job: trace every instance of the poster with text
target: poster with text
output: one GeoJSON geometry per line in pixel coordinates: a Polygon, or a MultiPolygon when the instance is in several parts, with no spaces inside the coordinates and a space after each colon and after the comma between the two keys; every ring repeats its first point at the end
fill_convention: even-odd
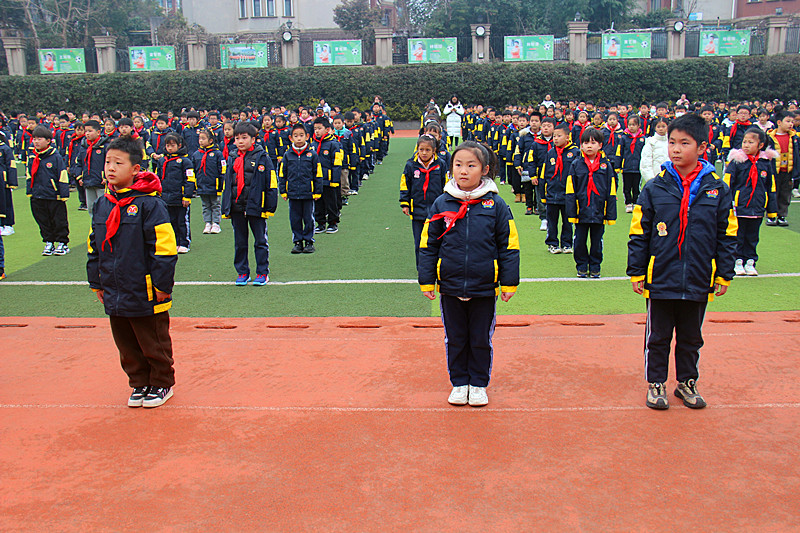
{"type": "Polygon", "coordinates": [[[504,61],[549,61],[553,60],[554,36],[550,35],[546,36],[505,36],[504,61]]]}
{"type": "Polygon", "coordinates": [[[57,73],[86,73],[85,57],[85,53],[84,49],[79,49],[39,49],[38,52],[40,68],[40,73],[46,74],[57,73]]]}
{"type": "Polygon", "coordinates": [[[221,68],[225,69],[234,68],[264,68],[269,66],[269,45],[266,43],[252,43],[248,44],[220,44],[220,48],[221,68]]]}
{"type": "Polygon", "coordinates": [[[651,33],[647,32],[645,33],[619,33],[603,34],[602,39],[602,59],[624,59],[647,58],[651,58],[651,33]]]}
{"type": "Polygon", "coordinates": [[[699,56],[728,56],[749,55],[750,50],[751,30],[740,30],[738,31],[704,31],[700,32],[700,45],[699,56]]]}
{"type": "Polygon", "coordinates": [[[175,53],[173,46],[149,46],[145,47],[133,47],[129,49],[130,65],[130,71],[151,71],[172,70],[176,70],[175,53]]]}
{"type": "Polygon", "coordinates": [[[343,65],[362,65],[362,42],[359,40],[340,40],[338,41],[313,41],[314,53],[314,66],[343,65]]]}
{"type": "Polygon", "coordinates": [[[457,38],[430,39],[418,38],[410,38],[408,41],[408,61],[410,64],[423,63],[453,63],[457,62],[457,38]]]}

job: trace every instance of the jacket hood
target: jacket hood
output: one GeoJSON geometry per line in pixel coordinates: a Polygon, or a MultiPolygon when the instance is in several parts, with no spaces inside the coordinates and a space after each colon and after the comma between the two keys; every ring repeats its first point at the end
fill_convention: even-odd
{"type": "MultiPolygon", "coordinates": [[[[162,190],[161,180],[153,173],[148,171],[138,173],[132,185],[126,190],[133,191],[145,194],[150,194],[154,192],[161,194],[162,190]]],[[[110,183],[108,188],[113,192],[117,192],[110,183]]]]}
{"type": "MultiPolygon", "coordinates": [[[[716,171],[715,166],[705,160],[701,159],[697,161],[703,166],[703,167],[698,175],[699,178],[701,178],[716,171]]],[[[673,178],[680,180],[679,175],[672,162],[673,161],[665,161],[661,166],[662,169],[667,171],[673,178]]]]}
{"type": "MultiPolygon", "coordinates": [[[[729,154],[728,158],[728,162],[733,161],[738,163],[742,163],[748,161],[748,157],[743,150],[739,149],[732,149],[729,154]]],[[[777,159],[779,156],[778,152],[771,148],[767,148],[759,153],[758,159],[777,159]]]]}
{"type": "Polygon", "coordinates": [[[471,191],[462,191],[456,184],[456,180],[452,179],[445,184],[444,191],[455,198],[464,201],[479,198],[491,192],[498,193],[499,191],[493,179],[486,178],[482,178],[480,185],[475,189],[471,191]]]}

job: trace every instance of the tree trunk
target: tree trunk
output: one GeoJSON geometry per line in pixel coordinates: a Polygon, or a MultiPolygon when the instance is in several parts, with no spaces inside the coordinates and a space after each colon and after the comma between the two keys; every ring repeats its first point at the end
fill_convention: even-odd
{"type": "Polygon", "coordinates": [[[33,34],[35,47],[39,50],[41,47],[38,32],[32,18],[30,10],[32,4],[31,0],[25,0],[25,5],[24,9],[26,18],[33,34]]]}

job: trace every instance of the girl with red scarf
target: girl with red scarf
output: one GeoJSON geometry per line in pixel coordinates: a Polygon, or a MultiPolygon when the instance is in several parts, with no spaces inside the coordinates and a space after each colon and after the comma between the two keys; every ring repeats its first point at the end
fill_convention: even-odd
{"type": "Polygon", "coordinates": [[[623,183],[623,188],[627,213],[631,213],[639,195],[641,178],[640,166],[642,151],[646,141],[644,133],[640,127],[639,117],[634,115],[628,118],[628,126],[621,137],[619,149],[621,164],[623,183]]]}
{"type": "Polygon", "coordinates": [[[203,216],[205,225],[203,234],[220,234],[221,210],[220,198],[222,193],[224,177],[226,171],[227,163],[222,153],[215,144],[216,137],[210,129],[202,128],[198,134],[199,149],[191,156],[197,185],[197,194],[201,197],[203,216]]]}

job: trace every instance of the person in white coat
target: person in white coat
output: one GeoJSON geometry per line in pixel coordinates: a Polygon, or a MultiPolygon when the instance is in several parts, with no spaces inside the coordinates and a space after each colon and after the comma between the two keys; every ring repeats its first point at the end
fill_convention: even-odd
{"type": "Polygon", "coordinates": [[[652,179],[661,172],[661,165],[669,159],[667,134],[668,124],[668,120],[664,118],[658,118],[654,124],[655,134],[648,138],[643,148],[640,163],[640,172],[644,183],[652,179]]]}
{"type": "Polygon", "coordinates": [[[446,119],[446,128],[448,136],[453,146],[459,145],[462,129],[462,119],[466,111],[455,94],[446,105],[443,113],[446,119]]]}

